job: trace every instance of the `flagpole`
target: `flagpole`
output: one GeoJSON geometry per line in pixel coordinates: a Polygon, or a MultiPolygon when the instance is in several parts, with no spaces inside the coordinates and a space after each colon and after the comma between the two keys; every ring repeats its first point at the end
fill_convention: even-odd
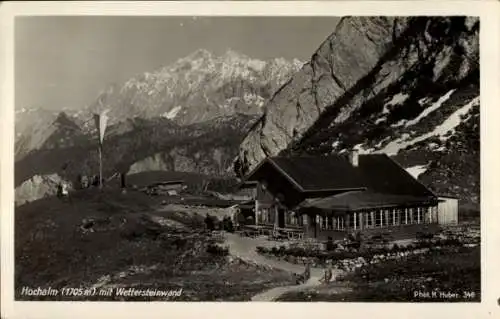
{"type": "Polygon", "coordinates": [[[99,114],[94,114],[94,118],[98,134],[98,139],[99,145],[98,143],[99,161],[99,188],[102,189],[103,187],[103,176],[102,153],[102,149],[104,137],[108,116],[106,115],[107,111],[106,109],[99,114]]]}
{"type": "Polygon", "coordinates": [[[102,189],[103,185],[102,162],[102,145],[103,144],[99,143],[99,188],[102,189]]]}

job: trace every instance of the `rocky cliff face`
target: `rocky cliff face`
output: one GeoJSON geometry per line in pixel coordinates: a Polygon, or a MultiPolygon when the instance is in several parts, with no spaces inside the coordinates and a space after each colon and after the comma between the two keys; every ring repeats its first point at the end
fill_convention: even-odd
{"type": "Polygon", "coordinates": [[[57,192],[58,185],[62,182],[72,186],[70,182],[63,179],[57,174],[49,174],[45,175],[36,175],[25,181],[19,186],[15,190],[15,199],[16,205],[21,205],[44,197],[49,196],[55,196],[57,192]]]}
{"type": "Polygon", "coordinates": [[[364,152],[383,152],[392,155],[405,167],[418,173],[420,179],[437,191],[459,196],[477,204],[479,192],[479,20],[471,17],[438,17],[400,18],[378,17],[348,17],[341,20],[335,31],[319,48],[308,63],[283,86],[276,93],[265,107],[265,113],[252,129],[241,145],[235,168],[240,175],[244,175],[268,155],[306,153],[313,154],[340,153],[355,147],[364,152]]]}
{"type": "MultiPolygon", "coordinates": [[[[159,134],[157,139],[150,139],[152,133],[144,135],[143,145],[149,145],[148,150],[140,151],[138,156],[132,156],[126,164],[131,166],[128,171],[129,174],[151,171],[163,171],[194,172],[214,176],[220,176],[235,175],[232,171],[232,161],[237,154],[238,146],[247,131],[255,120],[255,116],[239,114],[233,116],[216,118],[205,122],[179,127],[174,134],[159,134]]],[[[135,136],[130,138],[138,139],[138,134],[135,130],[135,136]]],[[[120,162],[127,162],[122,158],[120,162]]]]}
{"type": "Polygon", "coordinates": [[[265,113],[244,141],[241,147],[240,157],[242,169],[246,172],[267,156],[275,155],[289,146],[291,142],[299,139],[323,113],[326,109],[330,107],[373,69],[379,60],[393,45],[394,40],[398,38],[407,22],[405,19],[389,18],[361,18],[345,18],[341,20],[334,33],[324,41],[319,48],[313,55],[310,62],[306,63],[301,70],[294,75],[291,80],[279,89],[266,106],[265,113]]]}

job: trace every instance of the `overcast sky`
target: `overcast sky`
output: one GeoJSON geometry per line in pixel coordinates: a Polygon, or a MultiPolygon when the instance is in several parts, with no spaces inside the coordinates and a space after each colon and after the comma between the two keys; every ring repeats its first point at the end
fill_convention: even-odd
{"type": "Polygon", "coordinates": [[[230,49],[243,53],[254,58],[266,59],[275,57],[296,58],[304,61],[309,59],[312,54],[334,29],[339,19],[335,17],[136,17],[100,17],[80,16],[78,17],[26,17],[16,18],[15,31],[15,62],[16,108],[29,107],[41,107],[49,109],[79,108],[93,102],[101,90],[105,89],[109,84],[123,81],[137,74],[153,70],[171,63],[201,48],[219,55],[230,49]]]}

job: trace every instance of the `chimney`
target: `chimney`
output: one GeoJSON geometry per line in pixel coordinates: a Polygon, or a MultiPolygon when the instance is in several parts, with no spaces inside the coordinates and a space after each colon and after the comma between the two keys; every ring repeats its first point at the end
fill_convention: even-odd
{"type": "Polygon", "coordinates": [[[356,149],[352,149],[349,155],[349,160],[353,167],[358,167],[359,161],[359,151],[356,149]]]}

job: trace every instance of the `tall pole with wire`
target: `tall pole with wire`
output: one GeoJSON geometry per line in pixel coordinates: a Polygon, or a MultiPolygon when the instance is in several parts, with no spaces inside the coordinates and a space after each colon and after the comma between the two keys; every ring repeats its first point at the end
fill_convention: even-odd
{"type": "Polygon", "coordinates": [[[102,163],[102,144],[100,141],[98,149],[99,153],[99,188],[102,189],[103,185],[103,180],[102,163]]]}

